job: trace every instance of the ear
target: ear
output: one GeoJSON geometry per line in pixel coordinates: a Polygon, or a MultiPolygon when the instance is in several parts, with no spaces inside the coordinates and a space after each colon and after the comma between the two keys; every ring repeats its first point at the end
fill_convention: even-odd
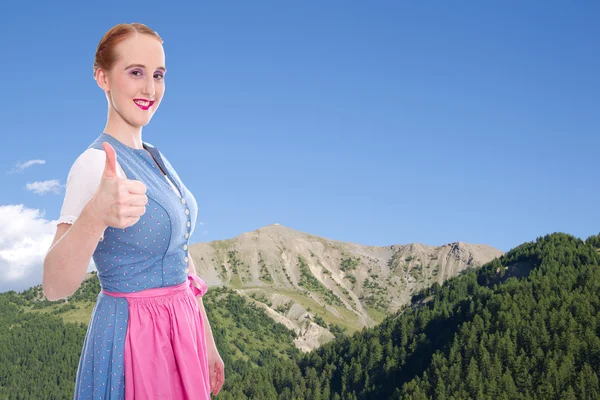
{"type": "Polygon", "coordinates": [[[99,87],[104,91],[106,92],[110,91],[110,86],[108,80],[108,78],[105,72],[102,68],[99,68],[96,72],[95,78],[99,87]]]}

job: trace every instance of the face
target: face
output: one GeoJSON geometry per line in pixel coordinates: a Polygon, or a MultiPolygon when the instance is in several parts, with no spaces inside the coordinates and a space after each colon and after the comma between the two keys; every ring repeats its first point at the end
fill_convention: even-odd
{"type": "Polygon", "coordinates": [[[161,102],[165,89],[164,77],[166,72],[165,68],[165,56],[163,47],[157,39],[145,34],[134,34],[116,46],[118,58],[110,71],[97,70],[97,80],[99,85],[106,93],[110,105],[109,112],[118,114],[116,118],[120,118],[134,127],[142,127],[149,123],[161,102]]]}

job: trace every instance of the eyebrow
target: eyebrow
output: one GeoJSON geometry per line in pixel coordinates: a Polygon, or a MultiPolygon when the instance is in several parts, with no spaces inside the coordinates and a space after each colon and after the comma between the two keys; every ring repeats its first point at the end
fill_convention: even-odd
{"type": "MultiPolygon", "coordinates": [[[[145,68],[147,67],[141,64],[131,64],[124,68],[127,69],[134,67],[138,67],[145,68]]],[[[162,66],[160,67],[158,67],[157,70],[162,70],[160,71],[166,72],[166,68],[162,66]]]]}

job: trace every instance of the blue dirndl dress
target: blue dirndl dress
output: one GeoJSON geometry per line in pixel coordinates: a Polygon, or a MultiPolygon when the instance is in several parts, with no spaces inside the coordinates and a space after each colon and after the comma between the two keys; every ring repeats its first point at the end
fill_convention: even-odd
{"type": "MultiPolygon", "coordinates": [[[[143,142],[146,150],[132,148],[103,132],[89,147],[103,150],[102,143],[109,142],[115,150],[118,162],[129,179],[142,181],[146,185],[148,201],[145,212],[137,223],[125,229],[108,227],[93,254],[102,290],[98,296],[90,320],[79,361],[75,384],[74,399],[102,399],[121,400],[126,398],[131,399],[135,390],[136,398],[169,399],[172,393],[184,393],[183,398],[210,399],[203,326],[194,296],[206,293],[207,285],[200,278],[189,274],[189,238],[194,231],[198,212],[196,199],[183,183],[165,156],[149,142],[143,142]],[[183,314],[193,316],[184,321],[175,321],[172,329],[156,340],[165,340],[165,344],[157,343],[162,352],[151,359],[158,374],[173,374],[172,387],[151,387],[152,381],[139,383],[140,373],[136,378],[135,387],[133,378],[125,373],[135,373],[136,354],[129,354],[129,367],[125,362],[128,328],[132,328],[129,316],[130,304],[127,297],[113,297],[104,292],[135,293],[150,289],[180,287],[189,280],[191,290],[177,302],[177,307],[185,307],[183,314]],[[175,363],[189,359],[189,351],[197,352],[198,357],[179,366],[181,371],[161,370],[161,361],[167,357],[175,363]],[[197,348],[181,348],[175,343],[183,334],[195,336],[185,338],[185,343],[197,343],[197,348]],[[178,196],[156,164],[157,162],[180,192],[178,196]],[[180,324],[190,324],[195,332],[191,332],[180,324]],[[188,351],[188,357],[180,356],[177,351],[188,351]],[[192,285],[193,280],[197,282],[200,289],[192,285]]],[[[168,321],[175,320],[176,309],[161,302],[147,309],[168,321]]],[[[150,311],[146,316],[136,308],[136,333],[152,328],[150,311]],[[144,325],[144,318],[148,319],[148,325],[144,325]]]]}

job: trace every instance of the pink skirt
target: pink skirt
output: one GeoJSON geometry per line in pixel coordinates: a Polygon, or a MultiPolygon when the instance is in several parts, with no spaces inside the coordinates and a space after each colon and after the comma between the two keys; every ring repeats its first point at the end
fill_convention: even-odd
{"type": "Polygon", "coordinates": [[[189,274],[187,281],[175,286],[149,289],[132,293],[109,292],[101,291],[110,296],[127,298],[129,312],[124,353],[125,379],[125,400],[210,400],[210,385],[204,323],[195,297],[206,292],[208,285],[197,276],[189,274]],[[193,285],[194,280],[198,283],[201,289],[193,285]]]}

